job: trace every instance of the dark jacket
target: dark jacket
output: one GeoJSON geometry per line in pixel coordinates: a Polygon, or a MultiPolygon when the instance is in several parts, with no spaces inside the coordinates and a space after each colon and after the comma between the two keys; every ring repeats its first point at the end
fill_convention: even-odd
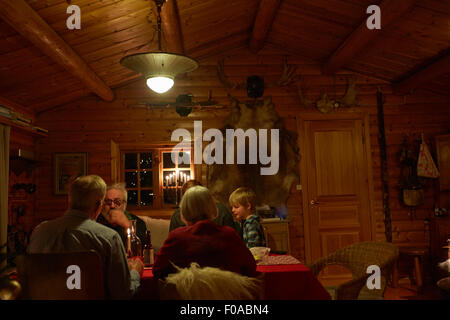
{"type": "MultiPolygon", "coordinates": [[[[130,220],[136,220],[136,233],[140,240],[142,245],[142,248],[146,243],[146,225],[144,221],[135,215],[125,210],[124,212],[129,221],[130,220]]],[[[109,227],[113,229],[118,232],[122,240],[125,247],[126,249],[127,243],[127,233],[125,229],[121,226],[112,226],[106,219],[103,215],[104,214],[99,214],[98,219],[97,217],[97,222],[109,227]]]]}

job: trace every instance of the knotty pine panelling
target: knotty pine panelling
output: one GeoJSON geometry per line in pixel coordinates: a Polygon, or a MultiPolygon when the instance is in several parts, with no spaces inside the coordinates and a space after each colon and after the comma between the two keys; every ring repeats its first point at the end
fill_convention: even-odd
{"type": "MultiPolygon", "coordinates": [[[[53,195],[53,179],[52,156],[54,152],[88,152],[88,169],[90,174],[98,174],[110,183],[110,139],[120,143],[136,143],[169,142],[172,131],[177,128],[193,129],[193,120],[203,120],[203,130],[209,127],[221,127],[230,107],[228,93],[242,101],[247,99],[245,90],[236,91],[225,90],[216,77],[216,64],[219,58],[225,57],[225,72],[232,82],[244,82],[249,75],[257,74],[264,77],[266,83],[276,81],[281,72],[284,55],[275,49],[268,47],[255,56],[245,49],[236,49],[219,56],[200,61],[200,68],[178,79],[173,89],[165,95],[157,96],[146,89],[143,79],[115,89],[116,101],[109,103],[101,101],[95,97],[88,97],[37,115],[37,125],[49,129],[49,137],[38,140],[37,149],[42,164],[39,168],[37,182],[36,219],[35,223],[62,215],[66,207],[66,197],[53,195]],[[172,109],[148,109],[138,103],[149,102],[174,101],[177,94],[194,94],[194,101],[204,101],[211,93],[212,99],[225,107],[221,109],[195,109],[188,117],[182,118],[172,109]]],[[[365,111],[369,113],[371,150],[374,188],[374,212],[376,220],[376,240],[385,240],[382,206],[381,180],[378,138],[378,127],[376,97],[377,86],[384,94],[385,121],[391,210],[394,242],[400,245],[414,244],[428,246],[429,234],[424,220],[433,214],[434,200],[434,190],[431,182],[427,188],[425,204],[417,208],[415,219],[411,220],[408,214],[409,210],[401,204],[399,185],[400,181],[399,154],[404,133],[419,137],[422,132],[430,143],[435,135],[446,133],[450,127],[450,98],[422,92],[409,96],[394,96],[390,84],[367,76],[357,75],[357,85],[359,106],[340,110],[339,112],[365,111]]],[[[319,64],[294,56],[287,56],[289,63],[297,66],[297,74],[301,75],[304,95],[309,99],[317,100],[322,92],[327,92],[330,97],[341,97],[346,89],[346,78],[351,72],[343,72],[334,77],[322,76],[319,64]]],[[[265,96],[271,95],[273,103],[289,130],[297,131],[296,117],[307,110],[299,103],[297,85],[287,87],[266,89],[265,96]]],[[[292,254],[305,262],[305,244],[301,193],[293,187],[287,203],[290,216],[290,237],[292,254]]]]}
{"type": "MultiPolygon", "coordinates": [[[[15,228],[22,229],[30,235],[31,230],[35,227],[35,212],[34,208],[35,202],[35,193],[31,194],[27,193],[22,189],[18,190],[14,189],[14,184],[25,184],[36,183],[36,169],[27,172],[26,170],[17,175],[13,171],[14,162],[10,160],[10,172],[8,182],[8,186],[9,190],[8,195],[8,213],[9,217],[16,216],[17,218],[17,213],[13,212],[13,208],[19,206],[24,206],[25,210],[25,214],[21,218],[16,220],[16,223],[21,225],[21,227],[15,226],[15,228]]],[[[11,127],[10,134],[10,156],[12,150],[20,149],[34,152],[36,158],[36,136],[31,134],[30,133],[15,127],[11,127]]],[[[8,223],[12,222],[8,218],[8,223]]]]}

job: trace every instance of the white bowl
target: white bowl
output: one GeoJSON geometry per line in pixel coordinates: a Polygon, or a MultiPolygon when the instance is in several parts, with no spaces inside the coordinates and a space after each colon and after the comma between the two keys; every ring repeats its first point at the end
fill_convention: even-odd
{"type": "Polygon", "coordinates": [[[269,254],[270,250],[270,248],[266,247],[253,247],[249,249],[251,252],[256,261],[265,261],[267,258],[269,254]]]}

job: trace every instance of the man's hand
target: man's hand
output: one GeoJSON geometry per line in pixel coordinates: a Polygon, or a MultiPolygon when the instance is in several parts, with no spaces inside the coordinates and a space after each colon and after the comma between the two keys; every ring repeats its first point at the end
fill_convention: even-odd
{"type": "Polygon", "coordinates": [[[101,209],[101,214],[106,217],[107,217],[108,213],[108,212],[110,209],[110,207],[104,203],[103,202],[102,211],[101,209]]]}
{"type": "Polygon", "coordinates": [[[130,270],[135,270],[140,274],[141,278],[143,273],[144,267],[144,265],[140,258],[135,257],[135,258],[128,259],[128,262],[130,270]]]}
{"type": "Polygon", "coordinates": [[[114,226],[118,225],[121,226],[126,229],[127,228],[131,227],[131,223],[125,215],[124,212],[118,209],[112,209],[107,213],[106,218],[110,224],[114,226]]]}

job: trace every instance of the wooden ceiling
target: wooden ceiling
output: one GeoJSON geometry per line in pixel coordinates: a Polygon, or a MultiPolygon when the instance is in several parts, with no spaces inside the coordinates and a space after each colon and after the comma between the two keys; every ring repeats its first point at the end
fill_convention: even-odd
{"type": "MultiPolygon", "coordinates": [[[[311,59],[323,65],[323,72],[328,75],[345,69],[391,82],[398,93],[403,94],[417,88],[426,89],[450,97],[450,0],[386,0],[382,1],[364,0],[179,0],[169,0],[163,7],[163,49],[188,55],[200,61],[229,49],[245,47],[256,53],[268,44],[283,50],[288,54],[311,59]],[[381,6],[382,30],[366,29],[367,7],[373,4],[381,6]]],[[[135,80],[141,76],[121,66],[119,62],[122,57],[133,53],[157,50],[155,6],[151,0],[0,0],[0,98],[23,106],[35,114],[90,94],[95,94],[107,101],[114,99],[113,89],[135,80]],[[81,8],[81,30],[69,30],[66,25],[68,2],[81,8]]]]}

